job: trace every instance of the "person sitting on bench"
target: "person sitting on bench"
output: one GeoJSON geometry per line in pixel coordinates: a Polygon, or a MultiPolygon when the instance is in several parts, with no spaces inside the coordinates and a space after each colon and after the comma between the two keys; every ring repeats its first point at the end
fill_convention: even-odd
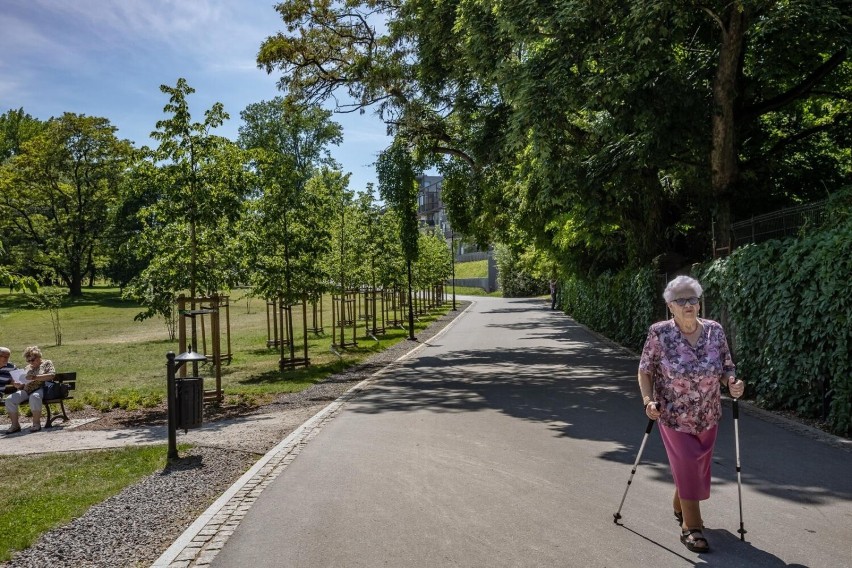
{"type": "Polygon", "coordinates": [[[11,394],[17,390],[12,383],[12,376],[10,371],[17,369],[15,365],[9,361],[12,351],[5,347],[0,347],[0,398],[1,400],[4,394],[11,394]]]}
{"type": "Polygon", "coordinates": [[[56,372],[53,364],[50,360],[42,359],[42,354],[38,346],[30,346],[24,352],[24,357],[28,364],[25,369],[27,383],[14,382],[15,386],[19,389],[5,400],[5,408],[12,424],[5,434],[12,434],[20,431],[18,407],[23,402],[28,400],[32,415],[32,421],[31,432],[38,432],[41,428],[40,420],[42,407],[43,387],[44,382],[51,380],[55,377],[56,372]]]}

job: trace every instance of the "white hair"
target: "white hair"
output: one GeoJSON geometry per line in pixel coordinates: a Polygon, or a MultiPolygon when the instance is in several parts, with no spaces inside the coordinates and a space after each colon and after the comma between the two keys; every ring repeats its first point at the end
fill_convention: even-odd
{"type": "Polygon", "coordinates": [[[0,347],[0,356],[4,355],[8,357],[11,357],[11,350],[5,347],[0,347]]]}
{"type": "Polygon", "coordinates": [[[695,296],[700,298],[702,296],[703,290],[699,282],[691,277],[682,275],[676,277],[668,283],[663,293],[663,297],[667,304],[673,301],[678,293],[687,290],[693,292],[695,296]]]}

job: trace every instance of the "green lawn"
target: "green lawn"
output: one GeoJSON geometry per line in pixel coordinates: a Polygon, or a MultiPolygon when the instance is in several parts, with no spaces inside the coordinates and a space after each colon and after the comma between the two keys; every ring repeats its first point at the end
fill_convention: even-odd
{"type": "Polygon", "coordinates": [[[455,278],[483,278],[488,276],[487,260],[482,260],[478,261],[473,261],[455,264],[455,278]]]}
{"type": "MultiPolygon", "coordinates": [[[[488,293],[484,289],[477,287],[472,287],[456,286],[455,289],[456,295],[488,296],[493,297],[502,297],[502,292],[499,290],[488,293]]],[[[452,294],[452,290],[451,286],[447,286],[448,294],[452,294]]]]}
{"type": "MultiPolygon", "coordinates": [[[[12,362],[22,366],[21,354],[27,345],[40,345],[45,357],[53,361],[58,371],[76,371],[78,379],[75,399],[69,402],[69,407],[79,409],[85,404],[103,410],[118,407],[130,409],[155,405],[164,399],[166,352],[178,350],[177,342],[170,341],[162,320],[154,319],[138,322],[132,318],[141,310],[134,302],[122,300],[117,288],[96,287],[84,290],[84,298],[69,299],[61,310],[62,346],[55,346],[53,329],[48,313],[25,308],[21,294],[0,293],[0,344],[13,350],[12,362]]],[[[222,382],[227,401],[260,402],[277,393],[298,391],[407,337],[406,329],[392,328],[377,341],[367,336],[362,321],[357,330],[358,346],[348,348],[338,355],[331,351],[331,304],[328,297],[323,301],[325,334],[319,336],[309,333],[308,341],[311,366],[282,374],[278,369],[279,351],[266,347],[268,319],[264,300],[245,298],[244,292],[238,290],[231,294],[230,318],[232,362],[223,366],[222,382]]],[[[446,305],[418,318],[416,328],[422,329],[448,310],[446,305]]],[[[297,357],[302,354],[301,307],[294,312],[297,357]]],[[[202,367],[206,390],[214,387],[212,368],[202,367]]],[[[205,331],[210,352],[209,322],[205,331]]]]}
{"type": "Polygon", "coordinates": [[[13,552],[29,547],[45,532],[83,514],[90,507],[121,491],[125,487],[166,466],[166,453],[163,446],[140,447],[88,452],[66,452],[48,455],[3,457],[0,461],[0,479],[6,480],[6,489],[0,492],[0,562],[9,560],[13,552]],[[11,490],[14,488],[29,488],[25,491],[11,490]]]}

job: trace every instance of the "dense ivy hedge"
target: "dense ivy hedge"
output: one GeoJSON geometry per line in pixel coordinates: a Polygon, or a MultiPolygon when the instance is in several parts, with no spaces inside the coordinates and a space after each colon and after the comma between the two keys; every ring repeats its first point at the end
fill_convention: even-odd
{"type": "Polygon", "coordinates": [[[730,257],[709,264],[699,274],[707,296],[719,297],[728,310],[736,335],[738,373],[748,381],[750,392],[768,408],[793,410],[801,415],[826,420],[833,432],[842,435],[852,435],[852,263],[852,220],[844,218],[840,227],[791,240],[766,242],[737,249],[730,257]]]}
{"type": "Polygon", "coordinates": [[[656,289],[654,273],[651,269],[627,270],[615,274],[605,273],[592,282],[574,277],[561,281],[561,305],[565,312],[577,321],[603,334],[614,341],[640,351],[647,336],[648,327],[653,323],[657,296],[660,292],[656,289]]]}

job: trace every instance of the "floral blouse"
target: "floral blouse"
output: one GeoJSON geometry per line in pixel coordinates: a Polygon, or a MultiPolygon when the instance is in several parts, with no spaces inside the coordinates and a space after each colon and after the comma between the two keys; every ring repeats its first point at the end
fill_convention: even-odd
{"type": "Polygon", "coordinates": [[[673,320],[658,322],[650,327],[640,360],[639,370],[652,375],[654,383],[654,400],[660,404],[661,423],[677,431],[694,434],[700,433],[716,425],[721,415],[720,385],[723,376],[734,376],[735,369],[725,335],[721,325],[713,320],[699,319],[703,329],[694,348],[685,338],[673,320]]]}
{"type": "Polygon", "coordinates": [[[32,382],[25,384],[23,389],[29,394],[31,394],[43,386],[44,382],[40,380],[38,381],[33,380],[33,377],[41,375],[52,374],[56,372],[52,361],[43,359],[39,367],[34,369],[31,365],[27,365],[25,369],[27,378],[32,382]]]}

